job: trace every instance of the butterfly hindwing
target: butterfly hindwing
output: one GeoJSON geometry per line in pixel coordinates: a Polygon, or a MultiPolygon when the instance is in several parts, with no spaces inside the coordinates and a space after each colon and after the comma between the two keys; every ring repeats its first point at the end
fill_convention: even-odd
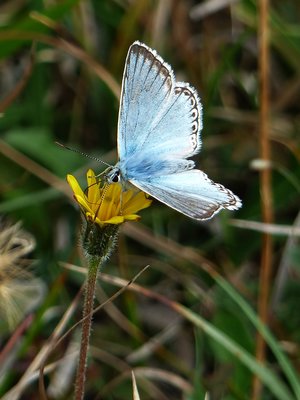
{"type": "Polygon", "coordinates": [[[240,207],[241,203],[240,199],[229,190],[222,185],[214,182],[208,178],[206,174],[199,170],[194,169],[176,174],[167,175],[154,178],[147,181],[138,181],[132,180],[131,182],[141,190],[144,191],[160,201],[180,212],[192,218],[199,220],[203,220],[211,218],[222,209],[234,210],[240,207]]]}

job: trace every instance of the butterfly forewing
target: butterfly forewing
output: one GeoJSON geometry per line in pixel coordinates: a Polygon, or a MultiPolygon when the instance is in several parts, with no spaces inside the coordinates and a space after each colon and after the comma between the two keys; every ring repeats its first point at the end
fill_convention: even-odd
{"type": "Polygon", "coordinates": [[[141,143],[145,142],[149,133],[150,126],[157,115],[166,102],[171,93],[174,78],[168,64],[164,63],[162,59],[144,45],[135,42],[130,48],[127,56],[123,78],[118,129],[118,148],[119,156],[121,160],[130,156],[136,152],[141,143]]]}
{"type": "Polygon", "coordinates": [[[202,127],[202,114],[201,105],[195,90],[186,83],[176,83],[173,72],[168,64],[163,61],[155,52],[139,42],[135,42],[130,48],[127,57],[123,80],[118,132],[118,147],[120,160],[128,159],[140,152],[152,151],[155,156],[159,157],[186,158],[196,153],[200,147],[200,139],[199,134],[202,127]]]}
{"type": "Polygon", "coordinates": [[[147,139],[147,147],[151,148],[155,148],[155,153],[158,157],[175,158],[181,159],[189,157],[197,153],[200,148],[200,132],[202,128],[202,111],[200,102],[195,89],[185,83],[176,83],[168,100],[152,122],[147,139]]]}

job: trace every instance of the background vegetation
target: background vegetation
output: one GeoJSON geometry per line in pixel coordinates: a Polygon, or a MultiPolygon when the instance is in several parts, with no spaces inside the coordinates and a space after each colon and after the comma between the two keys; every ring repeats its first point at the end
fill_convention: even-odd
{"type": "Polygon", "coordinates": [[[88,167],[101,171],[101,165],[57,146],[54,142],[60,141],[113,164],[116,159],[116,132],[120,84],[127,50],[133,40],[139,40],[156,49],[175,71],[177,79],[187,81],[197,88],[204,106],[203,148],[195,161],[210,177],[233,190],[243,201],[243,208],[236,213],[223,212],[209,222],[197,223],[156,202],[142,213],[142,222],[123,225],[117,250],[99,277],[97,303],[101,304],[146,266],[151,265],[130,287],[94,315],[86,399],[132,399],[131,370],[134,370],[141,399],[203,399],[208,392],[211,399],[300,399],[299,367],[300,313],[299,237],[300,79],[300,5],[297,0],[273,1],[266,15],[255,0],[226,1],[82,0],[15,0],[0,2],[0,112],[0,187],[1,191],[0,276],[0,362],[0,397],[28,399],[42,398],[37,376],[44,366],[44,383],[48,399],[72,399],[79,326],[54,347],[53,333],[58,339],[81,318],[80,290],[85,278],[84,264],[77,245],[80,216],[65,180],[66,173],[71,173],[84,182],[88,167]],[[264,59],[266,40],[269,26],[269,57],[264,59]],[[10,224],[22,221],[23,228],[8,228],[10,224]],[[24,258],[26,254],[35,260],[30,267],[24,258]],[[258,315],[267,323],[269,329],[259,322],[258,315]],[[263,94],[269,90],[270,106],[263,94]]]}

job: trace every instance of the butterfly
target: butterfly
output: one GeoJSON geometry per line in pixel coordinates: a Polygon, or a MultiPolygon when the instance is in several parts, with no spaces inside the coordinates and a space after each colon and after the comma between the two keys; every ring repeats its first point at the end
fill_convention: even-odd
{"type": "Polygon", "coordinates": [[[118,152],[119,162],[107,172],[106,178],[108,183],[117,182],[129,182],[145,193],[183,214],[196,220],[205,220],[211,218],[222,209],[235,210],[242,206],[241,200],[228,189],[221,185],[210,180],[206,174],[200,170],[195,168],[195,162],[188,159],[198,153],[201,147],[200,133],[202,129],[202,108],[199,98],[195,89],[187,83],[176,82],[172,69],[155,51],[139,41],[135,41],[130,47],[127,55],[123,77],[118,122],[118,152]]]}

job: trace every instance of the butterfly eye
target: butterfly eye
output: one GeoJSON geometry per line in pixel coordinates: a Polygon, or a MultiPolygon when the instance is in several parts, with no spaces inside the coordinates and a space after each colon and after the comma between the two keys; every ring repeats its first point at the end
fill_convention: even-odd
{"type": "Polygon", "coordinates": [[[112,176],[111,181],[114,183],[118,183],[120,180],[120,176],[119,171],[117,172],[112,176]]]}

